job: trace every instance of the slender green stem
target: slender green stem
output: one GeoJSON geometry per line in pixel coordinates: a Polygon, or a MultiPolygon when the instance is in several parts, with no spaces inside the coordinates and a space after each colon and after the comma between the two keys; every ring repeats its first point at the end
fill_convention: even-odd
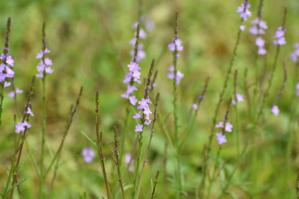
{"type": "Polygon", "coordinates": [[[107,175],[106,170],[104,158],[103,151],[103,139],[102,132],[100,132],[100,125],[101,121],[99,107],[99,94],[100,93],[96,92],[96,111],[95,109],[96,115],[96,132],[97,140],[98,154],[100,158],[101,162],[102,172],[104,177],[105,185],[107,196],[108,199],[110,198],[109,184],[107,175]]]}

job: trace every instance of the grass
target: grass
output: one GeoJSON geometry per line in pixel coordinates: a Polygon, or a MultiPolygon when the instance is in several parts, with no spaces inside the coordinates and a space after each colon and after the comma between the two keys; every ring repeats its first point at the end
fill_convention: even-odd
{"type": "MultiPolygon", "coordinates": [[[[299,41],[298,13],[299,3],[294,0],[282,0],[264,1],[262,15],[269,25],[266,36],[268,56],[257,58],[254,37],[248,33],[250,22],[258,14],[259,1],[251,1],[252,18],[246,22],[247,31],[237,34],[241,21],[235,10],[242,1],[230,1],[204,0],[198,3],[192,0],[178,1],[143,1],[141,13],[154,21],[155,28],[147,33],[147,39],[138,42],[144,43],[146,58],[140,62],[142,77],[146,79],[152,63],[153,70],[149,82],[150,85],[157,69],[156,87],[150,92],[152,116],[156,115],[154,124],[138,135],[134,132],[135,122],[132,117],[136,110],[119,96],[127,89],[122,82],[131,58],[129,42],[135,33],[132,25],[139,16],[138,1],[128,0],[115,0],[59,1],[51,0],[0,1],[0,46],[5,46],[6,18],[11,17],[9,49],[15,60],[15,73],[14,86],[25,90],[15,101],[4,92],[0,142],[0,188],[3,198],[10,198],[12,180],[6,188],[10,168],[14,168],[10,175],[18,174],[14,187],[13,198],[131,198],[228,198],[296,198],[298,183],[298,119],[299,109],[294,87],[298,81],[298,66],[289,60],[294,43],[299,41]],[[46,35],[47,45],[51,50],[50,56],[53,61],[54,74],[47,75],[45,92],[46,106],[42,109],[43,81],[36,78],[33,95],[30,101],[35,116],[30,118],[31,127],[22,136],[14,133],[15,121],[28,120],[23,114],[32,78],[36,73],[36,54],[41,48],[41,30],[44,20],[47,24],[46,35]],[[172,41],[176,11],[179,15],[177,34],[183,40],[184,49],[180,58],[173,60],[173,55],[166,47],[172,41]],[[234,124],[233,132],[226,134],[228,142],[222,146],[217,145],[215,124],[224,120],[234,124]],[[288,8],[285,26],[287,45],[277,48],[271,44],[276,29],[283,22],[283,9],[288,8]],[[177,69],[185,74],[179,86],[167,78],[167,67],[174,63],[177,69]],[[80,151],[87,146],[96,150],[96,156],[91,163],[85,163],[80,151]],[[236,106],[229,106],[234,93],[243,93],[245,100],[236,106]],[[13,164],[17,147],[22,142],[22,152],[19,163],[13,164]],[[280,113],[277,118],[270,112],[273,102],[279,106],[280,113]],[[194,111],[190,108],[194,102],[198,103],[199,110],[194,111]],[[42,147],[41,131],[44,127],[45,142],[42,147]],[[130,154],[134,159],[126,163],[126,154],[130,154]],[[78,97],[80,86],[84,87],[84,93],[78,97]],[[73,104],[71,111],[68,107],[73,104]],[[203,97],[196,100],[199,95],[203,97]]],[[[142,91],[148,87],[146,83],[139,85],[139,99],[146,94],[142,91]]]]}

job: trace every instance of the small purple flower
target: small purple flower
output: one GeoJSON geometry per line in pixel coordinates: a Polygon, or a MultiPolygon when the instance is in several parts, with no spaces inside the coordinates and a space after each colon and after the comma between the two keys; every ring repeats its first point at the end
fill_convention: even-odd
{"type": "Polygon", "coordinates": [[[273,44],[279,46],[284,45],[286,44],[285,35],[285,29],[283,27],[279,27],[276,31],[275,33],[274,40],[273,44]]]}
{"type": "Polygon", "coordinates": [[[135,128],[135,132],[138,133],[142,132],[143,130],[143,125],[141,124],[137,124],[135,128]]]}
{"type": "Polygon", "coordinates": [[[81,153],[82,157],[83,157],[85,162],[87,163],[91,163],[95,157],[95,155],[96,155],[94,150],[91,148],[87,147],[83,149],[81,153]]]}
{"type": "Polygon", "coordinates": [[[246,20],[251,16],[251,12],[249,11],[250,5],[248,2],[244,2],[242,5],[237,8],[237,13],[239,13],[241,18],[241,19],[246,20]]]}
{"type": "Polygon", "coordinates": [[[242,95],[238,93],[236,93],[235,99],[232,100],[232,104],[235,105],[240,102],[243,102],[244,100],[244,99],[243,95],[242,95]]]}
{"type": "Polygon", "coordinates": [[[136,113],[135,115],[134,113],[133,119],[140,119],[141,117],[141,113],[136,113]]]}
{"type": "Polygon", "coordinates": [[[9,92],[8,95],[9,97],[13,98],[18,94],[22,94],[23,92],[24,91],[18,88],[15,89],[17,90],[9,92]]]}
{"type": "Polygon", "coordinates": [[[44,51],[40,51],[35,58],[40,59],[40,61],[36,68],[37,68],[38,74],[36,76],[39,78],[43,78],[44,76],[44,74],[51,74],[53,73],[52,64],[53,64],[51,59],[47,57],[44,57],[50,52],[47,48],[44,51]]]}
{"type": "Polygon", "coordinates": [[[226,137],[222,132],[218,132],[216,135],[216,138],[219,145],[225,144],[227,141],[226,137]]]}
{"type": "Polygon", "coordinates": [[[129,173],[130,172],[134,172],[134,164],[132,164],[133,160],[133,158],[131,154],[130,153],[126,153],[125,156],[125,160],[124,158],[125,164],[128,168],[129,173]]]}
{"type": "Polygon", "coordinates": [[[183,48],[182,42],[179,38],[175,38],[168,46],[168,49],[172,52],[174,52],[176,49],[178,52],[183,51],[184,47],[183,48]]]}
{"type": "MultiPolygon", "coordinates": [[[[178,86],[180,82],[184,76],[184,74],[178,70],[177,69],[176,79],[176,83],[178,86]]],[[[172,80],[173,80],[175,76],[174,73],[174,66],[170,66],[168,69],[169,73],[168,74],[168,78],[172,80]]]]}
{"type": "MultiPolygon", "coordinates": [[[[224,131],[227,132],[232,132],[233,126],[231,123],[227,122],[226,122],[224,131]]],[[[224,128],[224,123],[222,122],[218,122],[220,123],[217,123],[215,127],[220,129],[224,128]]]]}
{"type": "Polygon", "coordinates": [[[246,26],[243,24],[240,25],[240,30],[243,31],[245,31],[246,30],[246,26]]]}
{"type": "Polygon", "coordinates": [[[27,107],[27,111],[26,109],[25,114],[29,115],[33,117],[34,115],[34,114],[31,108],[29,107],[27,107]]]}
{"type": "Polygon", "coordinates": [[[134,106],[136,105],[138,101],[136,97],[135,96],[131,96],[129,99],[130,103],[134,106]]]}
{"type": "Polygon", "coordinates": [[[146,125],[148,125],[152,122],[151,121],[150,117],[152,113],[150,109],[150,106],[151,102],[149,98],[146,99],[142,98],[138,103],[137,109],[141,111],[142,111],[142,112],[144,116],[144,121],[145,119],[144,124],[146,125]]]}
{"type": "Polygon", "coordinates": [[[291,55],[291,59],[295,64],[298,60],[299,56],[299,43],[296,43],[294,46],[295,49],[291,55]]]}
{"type": "Polygon", "coordinates": [[[265,34],[265,30],[269,28],[268,27],[265,21],[262,20],[258,18],[257,18],[251,22],[252,25],[250,29],[250,33],[254,35],[263,35],[265,34]]]}
{"type": "Polygon", "coordinates": [[[259,18],[257,18],[251,22],[252,25],[250,29],[250,33],[255,36],[256,36],[256,41],[255,43],[258,48],[258,54],[260,55],[264,55],[268,52],[267,51],[265,48],[265,40],[261,36],[265,34],[265,30],[269,28],[268,27],[265,21],[264,21],[259,18]]]}
{"type": "Polygon", "coordinates": [[[130,153],[126,153],[125,156],[125,164],[128,165],[131,163],[132,159],[132,157],[130,153]]]}
{"type": "Polygon", "coordinates": [[[198,110],[198,105],[195,103],[192,104],[192,109],[194,110],[198,110]]]}
{"type": "Polygon", "coordinates": [[[11,82],[9,82],[5,81],[4,84],[5,89],[6,88],[10,86],[11,84],[11,82]]]}
{"type": "Polygon", "coordinates": [[[8,82],[10,81],[6,79],[10,78],[10,79],[14,78],[15,72],[13,70],[14,64],[14,60],[12,56],[8,54],[1,54],[0,56],[0,60],[3,62],[0,65],[0,82],[8,82]]]}
{"type": "Polygon", "coordinates": [[[122,94],[122,97],[128,99],[131,94],[138,89],[134,86],[130,85],[128,85],[127,90],[126,92],[122,94]]]}
{"type": "MultiPolygon", "coordinates": [[[[138,45],[136,57],[134,57],[135,55],[135,47],[137,40],[137,31],[136,31],[133,38],[130,42],[131,47],[132,45],[132,49],[130,53],[130,54],[133,60],[136,58],[136,62],[138,63],[147,56],[146,55],[146,54],[144,50],[143,51],[143,46],[140,42],[138,45]]],[[[147,34],[145,30],[141,27],[140,26],[139,33],[139,39],[142,40],[146,38],[147,36],[147,34]]],[[[138,24],[137,22],[133,24],[133,28],[136,29],[137,29],[138,24]]]]}
{"type": "Polygon", "coordinates": [[[299,98],[299,81],[296,86],[296,94],[299,98]]]}
{"type": "Polygon", "coordinates": [[[279,115],[280,111],[279,107],[277,105],[273,105],[271,111],[274,116],[278,116],[279,115]]]}
{"type": "Polygon", "coordinates": [[[26,121],[22,122],[20,122],[16,124],[15,128],[15,132],[18,134],[26,132],[25,131],[25,129],[31,128],[31,125],[26,121]]]}

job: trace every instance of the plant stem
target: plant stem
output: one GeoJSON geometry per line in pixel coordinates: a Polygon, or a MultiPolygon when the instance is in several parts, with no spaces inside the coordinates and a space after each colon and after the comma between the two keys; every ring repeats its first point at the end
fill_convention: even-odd
{"type": "Polygon", "coordinates": [[[100,93],[96,92],[96,111],[95,109],[96,115],[96,132],[97,140],[98,154],[100,158],[101,162],[102,172],[104,177],[105,185],[107,196],[108,199],[110,198],[109,184],[106,171],[104,159],[103,150],[103,143],[102,132],[100,132],[100,127],[101,121],[99,109],[99,94],[100,93]]]}

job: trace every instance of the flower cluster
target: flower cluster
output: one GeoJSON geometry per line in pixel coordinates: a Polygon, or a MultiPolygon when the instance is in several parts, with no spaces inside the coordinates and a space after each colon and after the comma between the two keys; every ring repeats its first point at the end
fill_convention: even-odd
{"type": "MultiPolygon", "coordinates": [[[[175,71],[174,66],[170,66],[168,69],[169,73],[168,74],[168,78],[172,80],[175,78],[175,73],[174,75],[175,71]]],[[[176,84],[178,85],[183,77],[184,77],[184,74],[178,70],[177,69],[176,78],[176,84]]]]}
{"type": "Polygon", "coordinates": [[[184,47],[183,48],[182,42],[179,38],[175,38],[168,46],[168,48],[171,52],[175,52],[175,51],[179,52],[183,51],[184,47]]]}
{"type": "Polygon", "coordinates": [[[137,108],[138,112],[132,117],[137,120],[142,120],[142,122],[143,124],[138,123],[135,127],[135,132],[138,133],[142,132],[144,127],[144,125],[150,125],[152,121],[150,115],[151,117],[152,111],[151,113],[150,106],[151,102],[149,98],[142,98],[139,102],[134,96],[133,98],[135,99],[130,99],[131,104],[133,105],[137,105],[137,108]]]}
{"type": "Polygon", "coordinates": [[[217,123],[215,127],[218,129],[222,129],[222,131],[221,131],[216,134],[216,138],[218,143],[219,144],[221,145],[226,143],[227,141],[225,134],[226,133],[232,132],[233,126],[232,124],[228,122],[224,123],[225,122],[221,122],[217,123]]]}
{"type": "Polygon", "coordinates": [[[91,148],[87,147],[83,149],[81,153],[81,154],[83,158],[86,163],[91,163],[93,160],[95,156],[96,155],[94,150],[91,148]]]}
{"type": "Polygon", "coordinates": [[[241,18],[241,19],[246,20],[251,16],[251,13],[249,9],[250,8],[250,4],[246,1],[243,3],[242,4],[242,5],[237,8],[237,13],[239,13],[241,18]]]}
{"type": "Polygon", "coordinates": [[[299,43],[296,43],[294,46],[295,50],[294,51],[291,55],[291,60],[296,63],[298,61],[299,55],[299,43]]]}
{"type": "Polygon", "coordinates": [[[9,79],[11,79],[13,78],[15,73],[14,72],[12,68],[13,68],[14,64],[14,60],[12,56],[8,54],[1,54],[0,57],[0,59],[2,63],[0,65],[0,82],[2,83],[4,82],[5,87],[11,86],[10,85],[9,79]]]}
{"type": "Polygon", "coordinates": [[[245,24],[244,26],[244,21],[246,21],[248,17],[249,18],[251,15],[251,13],[249,9],[250,7],[250,5],[246,0],[242,5],[237,8],[237,13],[239,13],[242,20],[243,20],[241,25],[240,26],[240,30],[243,31],[246,29],[245,24]]]}
{"type": "Polygon", "coordinates": [[[273,44],[279,46],[284,45],[286,44],[285,35],[285,29],[283,27],[279,27],[276,31],[275,33],[274,40],[273,44]]]}
{"type": "Polygon", "coordinates": [[[256,36],[256,40],[255,43],[258,48],[258,54],[260,55],[264,55],[268,52],[267,51],[265,48],[265,40],[261,36],[265,34],[265,30],[269,28],[268,27],[265,21],[261,20],[260,18],[256,18],[256,19],[252,21],[252,27],[250,29],[250,33],[255,36],[256,36]]]}
{"type": "MultiPolygon", "coordinates": [[[[29,123],[27,122],[29,121],[24,120],[16,124],[15,129],[15,131],[17,134],[24,133],[26,129],[31,128],[31,124],[29,123]]],[[[25,111],[24,113],[25,117],[25,118],[30,116],[34,116],[34,115],[30,107],[28,106],[25,111]]]]}
{"type": "Polygon", "coordinates": [[[133,115],[133,118],[138,121],[135,127],[135,133],[139,133],[143,132],[144,125],[149,125],[151,122],[150,116],[151,116],[150,106],[151,102],[148,97],[138,100],[136,96],[133,93],[137,91],[137,87],[133,85],[134,83],[141,84],[141,71],[139,66],[139,62],[144,59],[146,55],[143,49],[143,45],[139,43],[139,40],[145,39],[147,35],[144,29],[139,26],[139,32],[138,29],[138,23],[135,23],[133,26],[136,30],[134,37],[129,44],[133,47],[131,51],[132,60],[128,66],[129,71],[125,77],[123,83],[127,85],[127,89],[122,95],[123,98],[128,99],[131,105],[137,109],[137,113],[133,115]],[[136,45],[138,41],[138,47],[136,45]]]}
{"type": "Polygon", "coordinates": [[[141,83],[140,79],[141,75],[139,64],[140,61],[145,58],[146,55],[143,49],[143,45],[138,41],[140,40],[145,39],[147,35],[144,29],[142,29],[139,25],[139,32],[137,31],[138,23],[134,23],[133,28],[137,29],[136,30],[136,31],[133,38],[130,42],[130,44],[132,47],[130,54],[131,54],[132,60],[128,65],[129,72],[125,75],[125,77],[123,81],[123,83],[127,85],[127,89],[121,96],[126,99],[129,99],[131,95],[132,95],[134,91],[137,91],[137,87],[132,85],[134,82],[139,84],[141,83]],[[135,47],[136,49],[137,42],[138,42],[137,50],[135,53],[135,47]]]}
{"type": "Polygon", "coordinates": [[[46,48],[46,49],[41,51],[38,53],[36,58],[40,60],[39,65],[38,63],[37,68],[38,74],[36,76],[39,78],[43,78],[44,76],[44,74],[52,74],[53,72],[53,70],[51,66],[52,64],[52,60],[50,58],[46,57],[45,58],[46,54],[50,53],[50,50],[46,48]]]}
{"type": "Polygon", "coordinates": [[[132,61],[128,66],[129,71],[127,75],[126,74],[124,81],[123,79],[123,83],[127,85],[127,89],[122,95],[123,98],[128,99],[129,99],[132,93],[137,90],[137,87],[132,85],[134,82],[139,84],[141,83],[140,79],[141,75],[140,68],[138,64],[138,63],[132,61]]]}
{"type": "Polygon", "coordinates": [[[146,53],[145,53],[143,44],[140,43],[140,40],[142,40],[146,39],[147,35],[146,31],[142,28],[139,25],[139,35],[137,35],[137,31],[138,23],[137,21],[136,23],[134,23],[133,27],[136,31],[133,38],[130,42],[130,44],[132,47],[130,54],[133,60],[138,63],[146,57],[146,53]],[[136,46],[137,38],[139,38],[137,49],[136,56],[135,54],[135,50],[136,46]]]}
{"type": "MultiPolygon", "coordinates": [[[[168,46],[169,51],[175,53],[176,53],[176,58],[178,58],[180,57],[179,52],[183,51],[184,49],[182,42],[177,36],[168,46]]],[[[183,77],[184,77],[184,75],[181,71],[177,70],[175,75],[175,69],[173,65],[172,65],[168,67],[168,78],[172,80],[174,79],[176,80],[176,84],[178,85],[183,77]]]]}

